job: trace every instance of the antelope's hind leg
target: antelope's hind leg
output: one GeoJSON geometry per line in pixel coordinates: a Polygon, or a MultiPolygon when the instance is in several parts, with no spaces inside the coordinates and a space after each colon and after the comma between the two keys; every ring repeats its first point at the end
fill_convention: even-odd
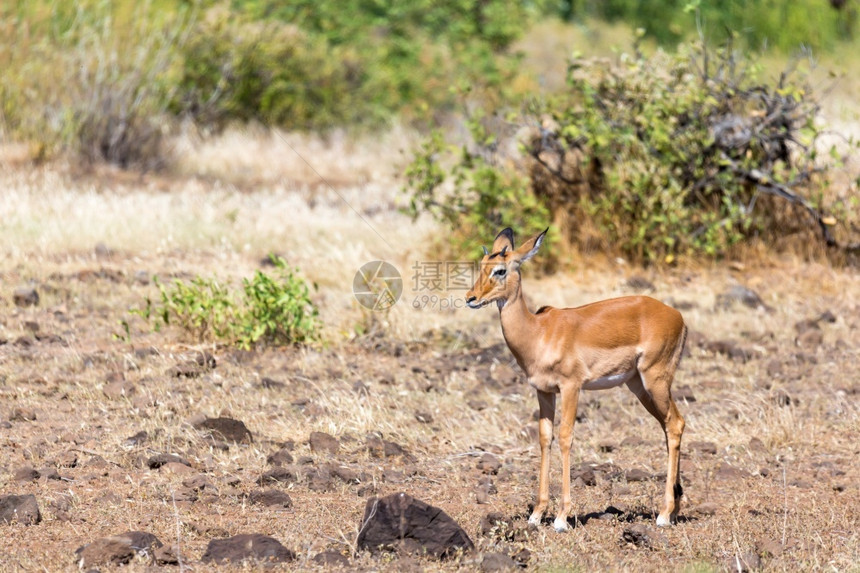
{"type": "Polygon", "coordinates": [[[668,457],[667,475],[664,508],[657,517],[657,526],[668,526],[676,522],[683,492],[680,480],[679,464],[680,460],[680,445],[685,423],[671,395],[670,389],[671,377],[666,380],[666,375],[660,376],[659,373],[646,371],[635,377],[627,383],[628,387],[637,397],[643,405],[660,424],[665,434],[668,457]]]}

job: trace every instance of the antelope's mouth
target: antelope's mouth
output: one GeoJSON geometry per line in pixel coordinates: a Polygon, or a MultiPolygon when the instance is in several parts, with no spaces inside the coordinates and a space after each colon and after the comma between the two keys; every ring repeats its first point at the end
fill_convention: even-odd
{"type": "Polygon", "coordinates": [[[476,309],[482,308],[488,304],[488,302],[483,300],[478,300],[473,296],[466,299],[466,304],[469,308],[476,309]]]}

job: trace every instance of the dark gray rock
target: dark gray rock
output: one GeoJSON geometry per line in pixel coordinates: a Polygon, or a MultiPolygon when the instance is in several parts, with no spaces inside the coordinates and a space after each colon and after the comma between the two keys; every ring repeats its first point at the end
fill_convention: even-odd
{"type": "Polygon", "coordinates": [[[220,563],[239,563],[243,561],[290,562],[296,560],[296,554],[282,545],[279,541],[271,537],[259,534],[242,534],[223,539],[212,539],[200,560],[205,563],[211,562],[220,563]]]}
{"type": "Polygon", "coordinates": [[[474,545],[468,535],[453,519],[440,509],[420,501],[405,493],[396,493],[383,498],[373,498],[368,500],[357,541],[358,548],[368,550],[372,553],[395,550],[424,553],[437,558],[445,558],[450,557],[461,551],[470,551],[474,549],[474,545]]]}

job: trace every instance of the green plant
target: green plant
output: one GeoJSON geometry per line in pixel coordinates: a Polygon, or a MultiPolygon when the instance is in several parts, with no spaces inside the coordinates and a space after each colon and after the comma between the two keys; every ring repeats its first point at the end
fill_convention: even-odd
{"type": "MultiPolygon", "coordinates": [[[[506,167],[496,145],[497,141],[481,118],[473,118],[469,123],[474,143],[459,146],[447,145],[440,131],[434,131],[423,143],[406,170],[407,185],[404,191],[411,192],[407,213],[416,219],[422,212],[430,212],[434,217],[447,225],[452,232],[447,242],[457,256],[468,256],[474,253],[476,246],[493,238],[500,229],[510,226],[527,238],[545,229],[551,222],[550,210],[532,192],[525,177],[506,167]],[[442,163],[446,154],[457,154],[455,162],[447,170],[442,163]],[[448,190],[444,190],[446,182],[450,183],[448,190]]],[[[543,262],[543,266],[552,266],[556,261],[549,248],[543,262]]]]}
{"type": "Polygon", "coordinates": [[[837,220],[824,214],[820,191],[828,181],[821,175],[840,163],[818,153],[818,139],[823,130],[817,121],[818,104],[804,76],[787,71],[769,82],[755,62],[741,58],[730,46],[715,51],[697,43],[676,53],[622,55],[617,65],[607,66],[605,61],[576,59],[570,64],[568,92],[530,103],[512,122],[472,121],[472,141],[450,167],[444,168],[445,145],[437,134],[428,139],[407,171],[412,215],[428,210],[451,227],[455,243],[468,236],[471,242],[482,239],[502,222],[534,232],[550,219],[570,243],[618,252],[643,262],[671,261],[678,255],[719,257],[737,243],[757,236],[771,242],[777,237],[817,227],[828,245],[838,245],[831,228],[837,220]],[[509,140],[519,131],[520,152],[503,154],[501,150],[514,148],[509,140]],[[449,191],[441,184],[452,179],[449,191]]]}
{"type": "Polygon", "coordinates": [[[273,277],[259,270],[252,279],[244,279],[240,291],[233,290],[217,280],[197,277],[187,282],[176,280],[167,285],[156,280],[160,295],[160,305],[147,298],[145,308],[130,311],[148,321],[155,319],[154,328],[159,329],[163,325],[175,325],[197,341],[218,341],[248,349],[259,344],[285,345],[305,343],[318,340],[320,327],[318,310],[311,299],[308,285],[295,271],[287,268],[284,260],[278,257],[271,257],[277,275],[273,277]]]}
{"type": "Polygon", "coordinates": [[[284,259],[273,256],[271,258],[280,276],[276,279],[258,270],[252,279],[243,279],[243,310],[235,327],[235,335],[239,346],[246,348],[262,342],[278,345],[283,345],[317,340],[319,328],[318,310],[311,300],[307,283],[287,268],[284,259]]]}
{"type": "Polygon", "coordinates": [[[181,42],[189,20],[188,9],[173,9],[164,14],[150,2],[117,6],[102,0],[86,0],[72,6],[19,3],[13,7],[0,9],[0,26],[7,40],[0,45],[0,64],[5,69],[0,81],[0,123],[11,136],[32,143],[39,158],[61,150],[69,150],[89,160],[107,161],[123,167],[158,168],[166,162],[162,141],[172,119],[167,109],[172,88],[170,77],[174,66],[176,47],[181,42]]]}

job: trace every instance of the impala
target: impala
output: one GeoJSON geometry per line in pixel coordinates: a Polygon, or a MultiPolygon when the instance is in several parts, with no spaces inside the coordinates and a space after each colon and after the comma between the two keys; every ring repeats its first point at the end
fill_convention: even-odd
{"type": "Polygon", "coordinates": [[[480,308],[495,302],[499,309],[503,335],[518,364],[526,374],[528,383],[536,389],[539,406],[539,440],[541,456],[537,502],[528,522],[538,526],[549,503],[549,451],[553,436],[556,395],[561,397],[559,437],[562,465],[562,502],[553,525],[557,531],[566,531],[571,507],[570,476],[570,450],[580,390],[604,390],[626,384],[650,414],[656,418],[664,432],[668,453],[668,466],[664,506],[657,518],[658,526],[667,526],[675,522],[683,493],[679,473],[680,445],[685,423],[672,398],[670,388],[685,344],[687,329],[678,311],[650,297],[630,296],[607,300],[575,308],[542,307],[535,314],[528,310],[522,290],[520,266],[537,253],[546,235],[546,230],[515,249],[513,231],[507,227],[496,236],[491,253],[485,247],[477,280],[465,297],[469,308],[480,308]]]}

